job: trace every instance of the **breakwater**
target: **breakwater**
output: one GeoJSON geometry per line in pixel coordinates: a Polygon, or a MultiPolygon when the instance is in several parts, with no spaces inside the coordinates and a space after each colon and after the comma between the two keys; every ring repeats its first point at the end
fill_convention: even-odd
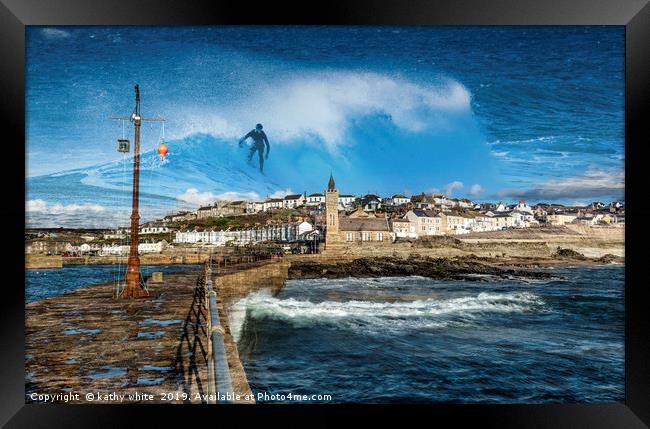
{"type": "MultiPolygon", "coordinates": [[[[287,278],[289,263],[281,259],[271,259],[273,260],[245,262],[234,267],[225,265],[222,260],[213,265],[213,286],[216,291],[220,322],[223,332],[224,343],[234,392],[241,397],[253,395],[248,382],[247,376],[239,355],[237,341],[231,329],[232,314],[231,309],[237,301],[256,291],[263,290],[268,290],[273,294],[277,294],[283,287],[287,278]]],[[[243,400],[241,402],[247,403],[254,402],[243,400]]]]}
{"type": "MultiPolygon", "coordinates": [[[[59,268],[68,265],[126,265],[128,262],[128,256],[89,256],[63,257],[59,255],[26,255],[25,262],[25,269],[32,269],[59,268]]],[[[206,251],[202,253],[155,254],[146,254],[140,255],[140,260],[142,265],[176,265],[187,264],[191,265],[202,264],[208,260],[209,255],[206,251]]]]}
{"type": "Polygon", "coordinates": [[[203,288],[199,286],[200,271],[164,275],[161,283],[148,283],[148,297],[135,300],[115,300],[115,283],[109,282],[78,289],[66,294],[26,304],[25,335],[26,402],[40,402],[38,394],[49,392],[71,392],[81,394],[75,403],[117,403],[114,399],[106,397],[86,397],[87,394],[118,392],[126,396],[119,402],[139,403],[167,403],[204,402],[200,399],[207,389],[205,318],[203,288]]]}
{"type": "MultiPolygon", "coordinates": [[[[66,402],[64,393],[78,393],[73,403],[211,403],[208,393],[208,326],[205,289],[205,270],[201,268],[189,272],[164,274],[161,282],[147,282],[149,295],[141,300],[118,300],[114,299],[115,285],[113,281],[80,288],[70,292],[26,304],[26,402],[43,402],[42,392],[59,392],[53,402],[66,402]],[[87,399],[86,393],[103,393],[107,395],[87,399]],[[108,396],[111,392],[119,392],[118,399],[108,396]]],[[[237,344],[230,333],[228,313],[232,300],[261,288],[271,287],[279,291],[286,280],[288,264],[280,259],[260,260],[254,257],[241,256],[227,259],[215,257],[214,286],[218,293],[218,304],[221,327],[224,331],[225,347],[234,393],[245,399],[236,402],[254,402],[237,349],[237,344]]]]}

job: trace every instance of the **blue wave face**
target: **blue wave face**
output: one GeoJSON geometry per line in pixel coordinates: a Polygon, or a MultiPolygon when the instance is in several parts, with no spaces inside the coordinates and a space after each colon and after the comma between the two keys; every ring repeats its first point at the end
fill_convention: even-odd
{"type": "Polygon", "coordinates": [[[623,27],[362,27],[171,27],[62,27],[52,28],[32,27],[27,33],[27,198],[43,217],[56,211],[71,214],[81,211],[74,204],[96,205],[95,218],[108,217],[107,199],[113,198],[112,206],[121,206],[121,189],[127,181],[115,140],[123,135],[131,139],[132,130],[107,119],[113,115],[128,115],[133,108],[133,83],[141,85],[143,115],[167,117],[168,164],[158,165],[154,151],[161,136],[158,124],[146,124],[142,130],[143,151],[152,159],[144,177],[145,206],[158,213],[179,206],[177,197],[192,189],[201,195],[242,192],[264,196],[280,190],[320,192],[332,170],[342,192],[391,194],[453,189],[454,196],[483,200],[524,198],[566,203],[623,197],[623,27]],[[246,150],[237,148],[235,142],[258,122],[262,122],[272,146],[265,177],[245,162],[246,150]]]}

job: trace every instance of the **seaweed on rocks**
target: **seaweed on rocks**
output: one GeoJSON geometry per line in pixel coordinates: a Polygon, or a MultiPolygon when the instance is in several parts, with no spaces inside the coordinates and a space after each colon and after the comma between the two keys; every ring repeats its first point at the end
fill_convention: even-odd
{"type": "Polygon", "coordinates": [[[504,269],[473,259],[465,257],[455,258],[435,258],[411,255],[405,258],[391,256],[381,257],[365,257],[343,262],[329,262],[297,261],[292,263],[289,269],[289,278],[301,278],[305,279],[318,278],[334,278],[355,277],[359,278],[413,276],[421,276],[439,280],[454,279],[472,279],[466,276],[478,274],[507,277],[549,278],[551,274],[544,272],[515,269],[504,269]]]}

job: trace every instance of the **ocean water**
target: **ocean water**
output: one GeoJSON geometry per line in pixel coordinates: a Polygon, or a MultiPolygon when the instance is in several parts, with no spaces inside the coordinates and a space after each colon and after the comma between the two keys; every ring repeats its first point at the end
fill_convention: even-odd
{"type": "MultiPolygon", "coordinates": [[[[127,266],[123,265],[67,265],[59,269],[35,269],[25,270],[25,299],[27,303],[67,293],[77,289],[100,283],[124,278],[127,266]]],[[[155,271],[160,271],[164,273],[189,271],[201,269],[201,265],[141,265],[141,272],[144,277],[155,271]]]]}
{"type": "Polygon", "coordinates": [[[548,269],[554,276],[547,281],[505,280],[482,276],[478,281],[439,281],[418,277],[399,278],[290,280],[276,297],[261,291],[237,303],[231,316],[231,325],[252,390],[256,393],[305,395],[330,394],[333,402],[374,403],[421,402],[502,403],[621,403],[624,399],[624,266],[610,266],[548,269]]]}
{"type": "MultiPolygon", "coordinates": [[[[255,194],[261,198],[279,191],[321,193],[332,170],[342,193],[419,193],[462,181],[463,187],[449,187],[456,197],[544,200],[563,203],[621,198],[624,156],[624,27],[593,26],[523,27],[47,27],[27,28],[26,100],[27,154],[26,200],[41,201],[28,207],[27,224],[37,226],[113,226],[117,223],[129,224],[130,163],[116,151],[116,139],[123,136],[120,124],[107,118],[113,115],[128,115],[133,108],[133,83],[141,85],[143,115],[167,117],[165,129],[169,153],[165,162],[159,162],[155,151],[161,135],[159,124],[146,123],[142,130],[143,162],[141,180],[143,221],[182,208],[184,203],[196,207],[223,193],[255,194]],[[246,149],[239,149],[236,141],[258,122],[262,122],[273,147],[263,175],[245,161],[246,149]],[[80,204],[93,204],[95,209],[88,217],[80,204]],[[484,193],[470,191],[477,183],[484,193]],[[554,186],[559,181],[567,181],[568,186],[554,186]]],[[[131,127],[126,127],[125,136],[133,140],[131,127]]]]}

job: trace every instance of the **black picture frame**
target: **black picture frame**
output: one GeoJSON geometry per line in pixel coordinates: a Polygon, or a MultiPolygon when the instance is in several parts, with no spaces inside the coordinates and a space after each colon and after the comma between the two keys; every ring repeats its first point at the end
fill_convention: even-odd
{"type": "Polygon", "coordinates": [[[650,98],[650,6],[646,0],[607,1],[603,0],[560,1],[504,0],[489,2],[474,0],[434,2],[423,0],[330,1],[317,4],[270,2],[258,4],[229,1],[119,0],[0,0],[0,113],[5,123],[3,144],[5,177],[10,180],[5,189],[11,193],[0,215],[4,221],[6,254],[3,259],[5,274],[0,315],[2,363],[0,367],[0,423],[9,427],[121,427],[135,425],[134,415],[145,417],[148,425],[157,425],[178,416],[186,424],[198,424],[204,417],[216,424],[235,417],[241,423],[254,417],[265,420],[277,416],[293,427],[299,422],[313,426],[332,425],[353,415],[365,419],[364,427],[374,423],[416,424],[414,412],[434,424],[446,421],[456,426],[470,422],[484,426],[557,428],[644,427],[650,424],[650,328],[645,308],[648,303],[647,283],[644,279],[644,246],[648,241],[649,199],[645,191],[646,173],[643,145],[650,143],[648,106],[650,98]],[[625,340],[625,404],[545,405],[498,405],[364,406],[223,406],[217,411],[210,407],[90,405],[81,406],[24,404],[24,291],[20,282],[24,277],[24,253],[18,248],[24,245],[24,180],[18,176],[25,171],[25,27],[31,25],[204,25],[208,24],[264,24],[283,25],[306,24],[351,25],[623,25],[626,36],[625,155],[626,159],[625,190],[627,221],[626,233],[625,340]]]}

